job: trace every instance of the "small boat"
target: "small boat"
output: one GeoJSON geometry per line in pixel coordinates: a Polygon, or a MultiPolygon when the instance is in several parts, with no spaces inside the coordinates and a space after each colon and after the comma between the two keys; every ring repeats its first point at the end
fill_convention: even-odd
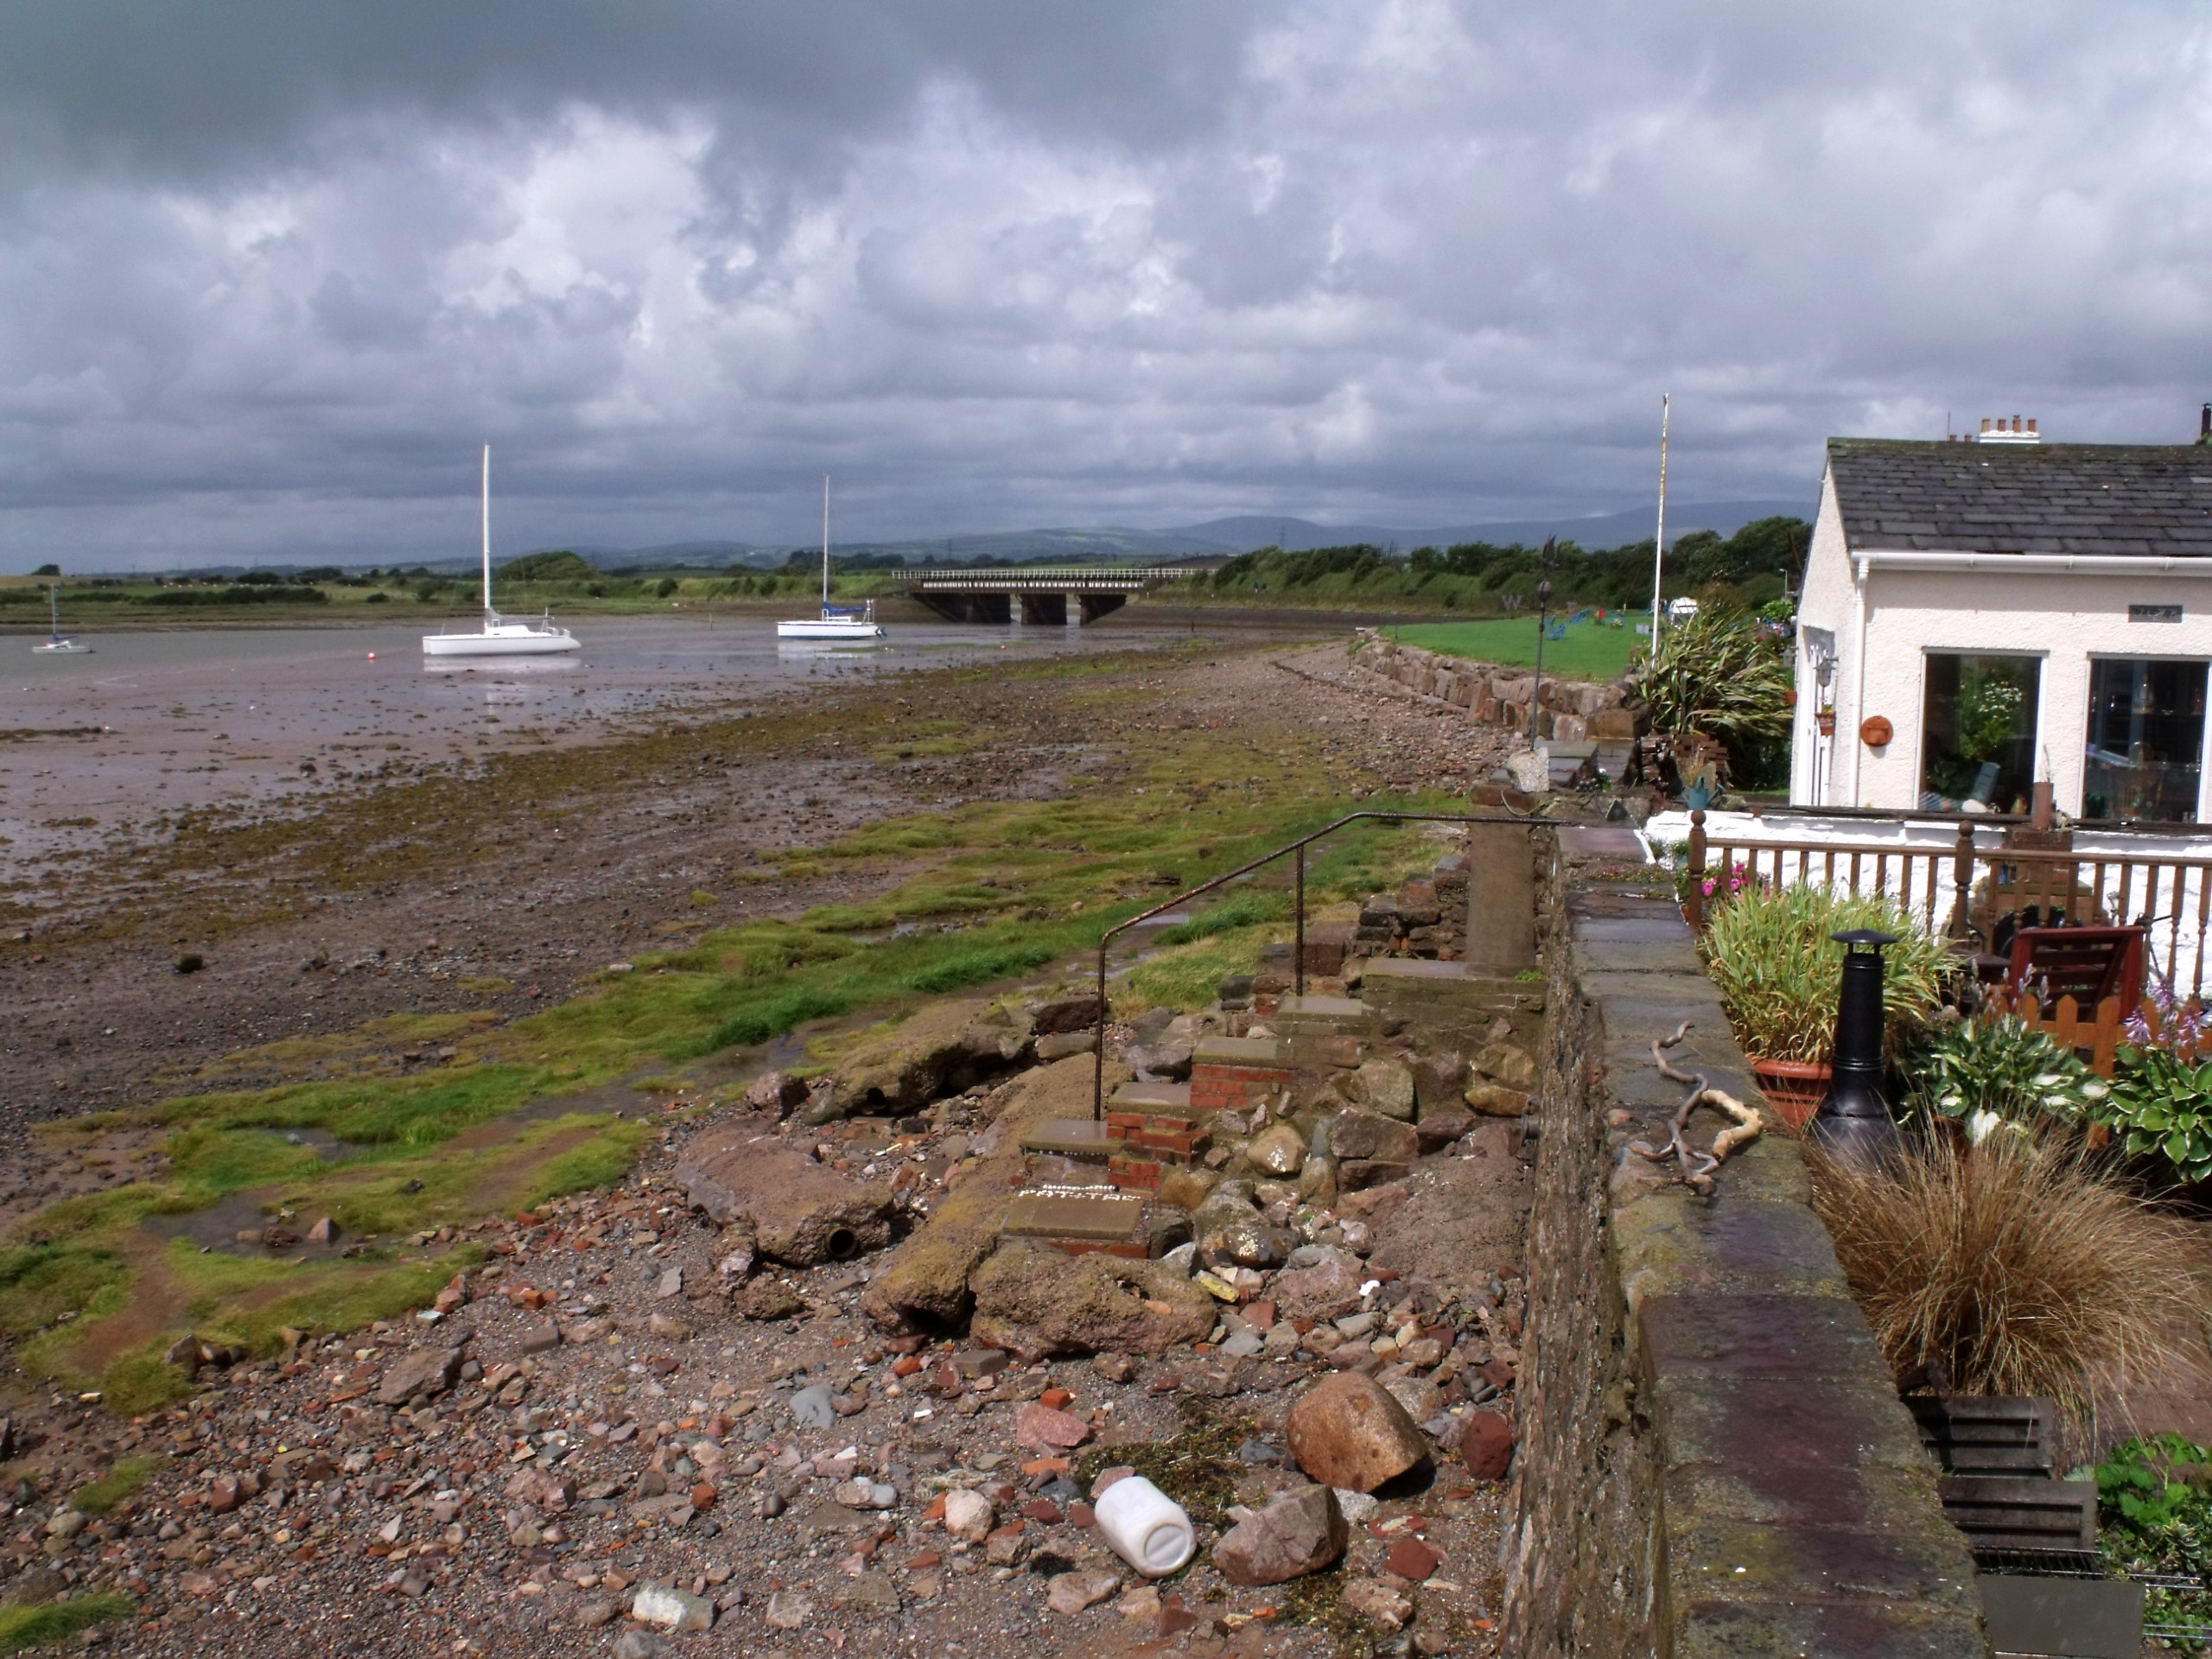
{"type": "Polygon", "coordinates": [[[582,643],[567,629],[550,623],[550,612],[537,621],[505,619],[493,608],[489,535],[489,444],[482,451],[481,528],[483,617],[479,631],[441,633],[423,636],[423,651],[427,657],[455,658],[534,656],[576,651],[582,643]]]}
{"type": "Polygon", "coordinates": [[[62,634],[59,627],[58,607],[58,583],[50,584],[50,639],[32,646],[35,654],[60,655],[92,654],[93,648],[73,637],[62,634]]]}
{"type": "Polygon", "coordinates": [[[818,619],[779,620],[777,630],[779,639],[849,640],[883,638],[886,630],[875,621],[872,600],[859,606],[834,606],[830,601],[829,512],[830,479],[824,476],[823,523],[822,598],[818,619]]]}

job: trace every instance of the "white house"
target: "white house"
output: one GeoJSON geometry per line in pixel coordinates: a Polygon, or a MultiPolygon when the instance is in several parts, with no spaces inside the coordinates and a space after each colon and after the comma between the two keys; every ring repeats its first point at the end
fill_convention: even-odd
{"type": "Polygon", "coordinates": [[[2042,443],[2016,422],[1981,438],[1940,442],[1832,439],[1800,607],[1791,802],[1799,806],[2024,810],[2034,782],[2049,779],[2059,810],[2088,821],[2212,821],[2206,761],[2208,664],[2212,664],[2212,448],[2042,443]]]}

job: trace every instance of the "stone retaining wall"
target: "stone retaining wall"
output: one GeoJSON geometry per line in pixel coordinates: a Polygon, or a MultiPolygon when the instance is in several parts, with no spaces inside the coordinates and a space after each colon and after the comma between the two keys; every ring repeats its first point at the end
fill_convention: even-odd
{"type": "MultiPolygon", "coordinates": [[[[1526,734],[1535,683],[1533,671],[1482,664],[1399,643],[1373,630],[1362,630],[1357,661],[1368,670],[1416,692],[1463,708],[1475,720],[1526,734]]],[[[1537,733],[1541,739],[1563,741],[1633,740],[1637,734],[1635,712],[1628,707],[1629,688],[1622,682],[1598,683],[1547,676],[1543,683],[1537,733]]]]}
{"type": "MultiPolygon", "coordinates": [[[[1963,1538],[1942,1517],[1930,1465],[1813,1211],[1799,1144],[1772,1133],[1724,1166],[1709,1204],[1627,1148],[1630,1140],[1657,1141],[1684,1090],[1656,1074],[1649,1044],[1688,1018],[1695,1024],[1675,1063],[1745,1098],[1751,1081],[1672,897],[1649,878],[1636,841],[1623,830],[1561,828],[1547,958],[1551,1015],[1538,1114],[1537,1188],[1529,1249],[1532,1278],[1505,1611],[1505,1651],[1520,1658],[1749,1655],[1987,1659],[1971,1562],[1963,1538]]],[[[1700,1144],[1719,1122],[1708,1112],[1697,1123],[1700,1144]]]]}

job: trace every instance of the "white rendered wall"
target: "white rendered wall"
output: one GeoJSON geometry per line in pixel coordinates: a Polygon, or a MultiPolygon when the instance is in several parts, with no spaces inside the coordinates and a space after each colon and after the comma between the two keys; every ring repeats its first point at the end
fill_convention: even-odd
{"type": "MultiPolygon", "coordinates": [[[[2090,663],[2093,657],[2212,660],[2212,582],[2145,575],[1923,571],[1883,569],[1878,563],[1866,574],[1867,635],[1864,716],[1885,715],[1895,725],[1895,740],[1880,751],[1858,745],[1854,721],[1839,724],[1839,770],[1848,771],[1844,756],[1852,746],[1861,749],[1858,804],[1896,810],[1917,806],[1921,771],[1925,653],[1935,651],[2038,656],[2043,658],[2037,721],[2037,773],[2050,778],[2059,810],[2077,816],[2082,810],[2090,663]],[[2179,604],[2184,608],[2180,624],[2132,622],[2130,604],[2179,604]]],[[[1839,710],[1856,710],[1858,702],[1839,698],[1839,710]]],[[[2199,820],[2212,819],[2200,799],[2199,820]]],[[[1856,653],[1847,647],[1845,673],[1856,653]]],[[[1840,792],[1828,804],[1850,804],[1840,792]]]]}
{"type": "Polygon", "coordinates": [[[1793,726],[1791,804],[1802,806],[1849,804],[1847,772],[1839,777],[1855,738],[1855,721],[1846,722],[1854,686],[1854,598],[1843,529],[1831,475],[1824,480],[1799,606],[1801,639],[1796,660],[1797,700],[1793,726]],[[1827,629],[1835,635],[1839,657],[1836,677],[1828,691],[1838,711],[1837,735],[1831,741],[1819,737],[1816,719],[1821,696],[1801,632],[1804,626],[1827,629]]]}

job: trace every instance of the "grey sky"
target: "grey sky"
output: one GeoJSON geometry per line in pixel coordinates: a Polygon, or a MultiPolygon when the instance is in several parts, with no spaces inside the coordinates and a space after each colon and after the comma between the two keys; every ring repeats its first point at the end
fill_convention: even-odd
{"type": "Polygon", "coordinates": [[[16,0],[0,14],[0,569],[246,559],[411,559],[468,551],[475,445],[493,442],[500,546],[807,537],[821,472],[837,475],[840,532],[857,537],[1104,522],[1155,526],[1248,511],[1417,525],[1630,505],[1651,493],[1659,390],[1675,393],[1677,484],[1686,498],[1810,497],[1828,433],[1932,435],[1983,414],[2026,412],[2066,439],[2184,440],[2212,384],[2208,23],[2187,5],[1482,5],[1406,0],[1128,0],[1088,8],[947,1],[396,0],[338,7],[277,0],[16,0]]]}

